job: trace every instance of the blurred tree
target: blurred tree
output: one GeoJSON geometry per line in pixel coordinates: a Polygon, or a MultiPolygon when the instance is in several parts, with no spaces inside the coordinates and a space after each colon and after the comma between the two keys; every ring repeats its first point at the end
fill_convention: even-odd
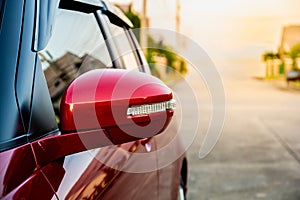
{"type": "MultiPolygon", "coordinates": [[[[167,45],[163,44],[163,42],[161,41],[155,41],[153,37],[149,36],[147,38],[147,43],[149,48],[147,48],[146,54],[145,56],[149,64],[149,66],[153,75],[159,77],[157,78],[161,78],[159,72],[156,67],[156,62],[153,55],[157,55],[166,58],[167,63],[166,72],[167,73],[176,70],[182,74],[186,74],[187,72],[187,66],[185,60],[181,58],[174,53],[173,52],[172,48],[167,45]],[[179,69],[176,68],[176,62],[179,62],[179,69]]],[[[133,31],[138,41],[140,42],[140,36],[141,20],[140,16],[132,11],[132,4],[130,4],[128,11],[124,11],[125,15],[130,19],[134,26],[134,27],[133,31]]]]}
{"type": "Polygon", "coordinates": [[[183,60],[181,60],[180,63],[180,73],[182,74],[186,74],[187,72],[187,63],[183,60]]]}
{"type": "Polygon", "coordinates": [[[146,56],[148,63],[153,63],[154,65],[152,66],[150,65],[156,74],[157,72],[156,68],[155,70],[155,62],[156,62],[154,58],[155,55],[166,58],[166,69],[165,69],[167,74],[172,72],[177,71],[183,75],[187,73],[188,70],[187,67],[186,61],[175,53],[173,51],[171,47],[167,45],[163,44],[163,42],[161,41],[155,41],[154,37],[148,36],[148,45],[149,47],[146,56]]]}
{"type": "Polygon", "coordinates": [[[293,61],[293,70],[299,70],[298,66],[297,65],[297,58],[299,58],[300,56],[300,44],[297,44],[293,46],[290,50],[289,56],[290,56],[293,61]]]}
{"type": "Polygon", "coordinates": [[[280,57],[279,53],[267,52],[266,52],[262,55],[263,59],[263,60],[266,64],[266,77],[273,76],[274,76],[274,61],[275,59],[279,59],[280,57]]]}

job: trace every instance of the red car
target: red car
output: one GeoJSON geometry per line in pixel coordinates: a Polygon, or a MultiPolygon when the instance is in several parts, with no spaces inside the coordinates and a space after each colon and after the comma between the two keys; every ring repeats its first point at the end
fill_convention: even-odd
{"type": "Polygon", "coordinates": [[[150,75],[150,70],[134,35],[130,29],[133,25],[118,9],[103,1],[94,0],[0,0],[0,28],[1,62],[0,85],[1,89],[0,102],[0,199],[158,199],[186,199],[187,163],[178,134],[176,123],[172,116],[176,111],[172,91],[158,79],[150,75]]]}

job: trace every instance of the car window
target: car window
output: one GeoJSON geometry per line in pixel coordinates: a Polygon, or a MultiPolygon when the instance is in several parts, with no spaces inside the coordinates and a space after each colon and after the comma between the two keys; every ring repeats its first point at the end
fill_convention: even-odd
{"type": "Polygon", "coordinates": [[[120,58],[123,63],[123,65],[126,67],[123,67],[129,70],[139,70],[140,68],[140,64],[138,61],[134,47],[130,37],[127,29],[113,24],[111,24],[111,29],[114,42],[115,41],[120,58]]]}
{"type": "Polygon", "coordinates": [[[93,14],[89,14],[73,11],[60,9],[57,13],[51,38],[47,46],[43,51],[39,52],[39,56],[41,60],[49,91],[58,122],[60,99],[64,91],[70,82],[81,74],[93,69],[102,68],[108,68],[113,66],[105,42],[98,25],[96,19],[93,14]]]}

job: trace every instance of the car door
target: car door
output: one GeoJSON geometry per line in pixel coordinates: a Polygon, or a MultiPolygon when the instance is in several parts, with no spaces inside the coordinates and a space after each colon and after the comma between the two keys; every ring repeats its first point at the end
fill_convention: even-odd
{"type": "MultiPolygon", "coordinates": [[[[69,83],[81,74],[93,69],[110,68],[139,69],[140,64],[135,54],[131,54],[121,55],[121,48],[129,49],[133,46],[126,47],[125,45],[132,45],[129,41],[115,40],[114,27],[122,31],[117,35],[124,34],[124,27],[117,27],[111,24],[109,19],[101,10],[96,13],[85,13],[72,10],[58,9],[55,26],[53,28],[52,36],[47,46],[44,50],[39,52],[39,58],[42,64],[53,106],[57,123],[60,124],[59,111],[59,107],[62,94],[69,83]]],[[[45,165],[51,168],[44,174],[55,189],[57,187],[56,194],[59,199],[139,199],[157,199],[157,189],[158,177],[157,171],[142,173],[135,173],[131,170],[142,164],[132,157],[133,153],[147,153],[150,151],[155,151],[155,144],[152,139],[147,139],[114,146],[109,146],[95,149],[67,156],[63,159],[56,160],[45,165]],[[62,171],[62,177],[55,174],[62,171]]],[[[146,159],[156,166],[156,156],[150,156],[146,159]]],[[[131,39],[126,36],[126,40],[131,39]]],[[[64,145],[72,145],[67,143],[64,145]]]]}

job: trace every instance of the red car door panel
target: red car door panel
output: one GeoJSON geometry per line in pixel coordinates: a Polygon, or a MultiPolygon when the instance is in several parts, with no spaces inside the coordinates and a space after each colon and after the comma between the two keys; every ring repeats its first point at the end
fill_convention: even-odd
{"type": "MultiPolygon", "coordinates": [[[[49,167],[47,166],[38,170],[34,155],[32,151],[31,144],[27,144],[16,148],[6,151],[0,153],[0,178],[1,186],[0,184],[1,199],[41,199],[50,199],[55,196],[55,184],[50,185],[47,179],[45,178],[44,173],[48,171],[49,167]]],[[[60,176],[61,178],[61,173],[56,172],[56,178],[60,176]]]]}
{"type": "Polygon", "coordinates": [[[0,186],[0,190],[1,196],[4,196],[10,192],[26,180],[32,175],[36,168],[36,164],[32,150],[30,145],[26,144],[17,148],[5,151],[0,153],[0,181],[1,185],[0,186]]]}
{"type": "MultiPolygon", "coordinates": [[[[52,171],[45,173],[53,187],[54,188],[58,188],[56,193],[59,199],[96,199],[101,197],[101,199],[157,199],[157,175],[157,171],[146,173],[128,173],[121,171],[124,170],[129,171],[137,168],[139,164],[133,157],[131,153],[147,153],[146,147],[142,143],[141,141],[137,141],[115,146],[109,146],[82,152],[67,156],[66,157],[63,162],[54,164],[50,163],[52,171]],[[55,172],[62,172],[65,171],[62,180],[59,175],[55,176],[55,172]],[[149,197],[149,191],[151,191],[151,195],[149,197]],[[59,186],[57,187],[58,182],[59,182],[59,186]]],[[[156,166],[156,158],[153,156],[152,161],[156,166]]],[[[155,150],[155,146],[153,145],[153,150],[155,150]]]]}

